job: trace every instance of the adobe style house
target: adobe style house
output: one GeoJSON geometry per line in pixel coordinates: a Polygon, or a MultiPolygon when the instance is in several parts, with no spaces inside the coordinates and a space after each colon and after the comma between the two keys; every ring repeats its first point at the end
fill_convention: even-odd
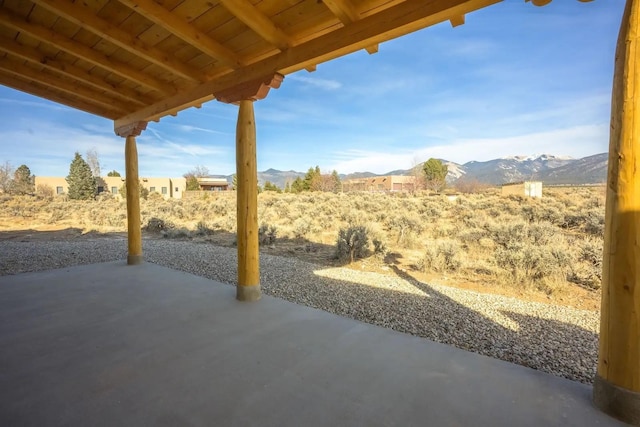
{"type": "Polygon", "coordinates": [[[542,198],[542,182],[538,181],[523,181],[525,182],[503,184],[501,190],[502,196],[514,195],[523,197],[542,198]]]}
{"type": "Polygon", "coordinates": [[[198,177],[197,180],[201,190],[204,191],[227,191],[231,189],[231,187],[226,178],[218,177],[198,177]]]}
{"type": "Polygon", "coordinates": [[[365,178],[348,179],[343,181],[342,184],[343,192],[355,192],[359,191],[374,192],[401,192],[414,191],[416,178],[412,176],[406,176],[392,175],[390,176],[380,176],[365,178]]]}
{"type": "MultiPolygon", "coordinates": [[[[143,177],[139,179],[141,187],[152,193],[157,193],[162,195],[165,199],[174,198],[182,198],[183,194],[186,190],[186,179],[181,177],[175,178],[169,178],[165,177],[159,178],[147,178],[143,177]]],[[[127,185],[125,177],[100,177],[96,179],[97,183],[96,194],[107,192],[117,197],[121,197],[119,190],[123,185],[127,185]]],[[[50,187],[55,195],[63,195],[68,193],[68,184],[65,177],[42,177],[36,176],[35,181],[35,186],[45,186],[50,187]]]]}

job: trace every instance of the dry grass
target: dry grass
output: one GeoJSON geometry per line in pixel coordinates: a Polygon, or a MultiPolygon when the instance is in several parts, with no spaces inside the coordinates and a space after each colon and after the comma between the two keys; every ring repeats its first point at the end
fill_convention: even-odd
{"type": "MultiPolygon", "coordinates": [[[[259,199],[259,217],[262,243],[276,253],[291,254],[319,262],[332,262],[339,232],[355,226],[366,226],[368,245],[365,264],[379,269],[391,264],[426,274],[441,275],[461,281],[471,281],[554,294],[571,291],[576,285],[593,292],[600,288],[604,219],[604,190],[600,188],[547,189],[542,200],[500,196],[494,192],[462,195],[453,201],[444,196],[369,193],[357,194],[308,193],[292,194],[261,193],[259,199]]],[[[0,195],[0,230],[27,228],[38,229],[71,227],[100,232],[122,232],[126,230],[126,207],[124,202],[107,195],[90,202],[73,201],[60,197],[12,197],[0,195]]],[[[141,202],[142,223],[148,231],[165,237],[194,238],[227,245],[233,244],[236,224],[235,194],[203,193],[202,197],[188,200],[167,200],[152,196],[141,202]]]]}

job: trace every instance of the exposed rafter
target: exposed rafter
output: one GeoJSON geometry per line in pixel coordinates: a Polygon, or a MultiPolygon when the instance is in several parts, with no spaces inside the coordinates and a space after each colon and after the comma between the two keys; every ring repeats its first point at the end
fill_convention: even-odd
{"type": "Polygon", "coordinates": [[[464,24],[465,22],[465,15],[459,15],[461,16],[452,17],[450,20],[452,27],[456,27],[464,24]]]}
{"type": "Polygon", "coordinates": [[[155,99],[140,94],[135,91],[125,87],[117,87],[94,75],[88,73],[84,70],[75,66],[52,58],[35,49],[18,43],[5,37],[0,37],[0,50],[23,59],[32,63],[40,65],[53,71],[77,80],[93,87],[99,90],[103,90],[120,99],[138,106],[143,106],[153,103],[155,99]]]}
{"type": "Polygon", "coordinates": [[[247,0],[219,0],[222,5],[237,18],[244,23],[261,37],[282,51],[286,50],[294,44],[292,39],[286,34],[265,15],[261,12],[247,0]]]}
{"type": "Polygon", "coordinates": [[[104,108],[79,100],[75,97],[69,97],[56,91],[52,91],[50,87],[43,86],[37,82],[34,82],[27,79],[19,78],[5,74],[4,70],[0,70],[0,84],[22,91],[26,93],[52,101],[73,108],[107,118],[114,119],[120,114],[112,109],[104,108]]]}
{"type": "Polygon", "coordinates": [[[53,30],[39,25],[30,23],[15,15],[3,9],[0,9],[0,19],[2,23],[18,31],[26,33],[42,42],[46,43],[116,74],[126,79],[134,81],[139,84],[151,89],[167,94],[175,93],[176,89],[170,85],[133,68],[126,64],[118,62],[91,48],[61,35],[53,30]]]}
{"type": "Polygon", "coordinates": [[[151,0],[118,0],[123,4],[130,8],[151,21],[163,27],[175,35],[199,50],[217,60],[233,68],[237,68],[243,65],[235,53],[191,25],[186,21],[179,18],[174,15],[167,9],[151,0]]]}
{"type": "Polygon", "coordinates": [[[143,121],[154,120],[170,112],[178,111],[210,98],[214,94],[229,88],[273,73],[287,74],[358,50],[417,30],[449,19],[453,16],[459,16],[499,2],[501,0],[435,0],[428,2],[421,0],[407,0],[402,3],[354,22],[349,25],[291,48],[284,52],[267,58],[258,63],[245,67],[149,106],[116,120],[115,126],[119,127],[135,121],[143,121]]]}
{"type": "Polygon", "coordinates": [[[147,45],[137,38],[95,15],[88,7],[79,2],[74,3],[69,0],[31,0],[35,3],[53,12],[67,20],[136,55],[177,75],[197,83],[205,80],[202,75],[166,53],[152,46],[147,45]]]}
{"type": "MultiPolygon", "coordinates": [[[[335,16],[337,16],[344,25],[347,25],[360,19],[359,14],[353,5],[347,0],[323,0],[323,2],[331,11],[335,16]]],[[[378,52],[378,44],[364,48],[368,53],[373,54],[378,52]]]]}
{"type": "Polygon", "coordinates": [[[97,104],[105,108],[111,108],[121,114],[131,110],[131,106],[113,98],[103,97],[98,97],[95,92],[77,83],[72,83],[55,76],[50,73],[40,72],[17,61],[5,57],[0,59],[0,68],[6,73],[18,78],[22,77],[39,83],[53,90],[57,90],[82,99],[89,104],[97,104]]]}

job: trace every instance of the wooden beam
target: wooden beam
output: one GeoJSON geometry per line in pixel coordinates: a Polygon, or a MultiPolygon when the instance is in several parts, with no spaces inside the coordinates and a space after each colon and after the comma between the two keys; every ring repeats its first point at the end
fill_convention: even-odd
{"type": "Polygon", "coordinates": [[[376,43],[392,39],[447,20],[452,16],[458,16],[497,3],[502,0],[435,0],[427,2],[423,0],[407,0],[402,3],[357,21],[349,25],[299,45],[292,47],[286,51],[269,57],[261,61],[239,69],[159,102],[116,120],[116,126],[140,120],[148,120],[164,116],[167,112],[187,108],[197,101],[203,102],[213,94],[234,86],[275,73],[285,75],[353,52],[376,43]]]}
{"type": "Polygon", "coordinates": [[[640,122],[640,0],[627,0],[616,50],[611,116],[603,265],[601,317],[598,368],[593,391],[595,404],[607,413],[632,425],[640,425],[640,134],[637,127],[640,122]]]}
{"type": "Polygon", "coordinates": [[[213,58],[233,68],[237,68],[243,65],[235,53],[185,21],[175,16],[167,9],[152,0],[118,0],[123,4],[129,7],[139,14],[153,22],[163,27],[176,36],[213,58]]]}
{"type": "Polygon", "coordinates": [[[0,22],[18,31],[26,33],[44,43],[48,44],[116,74],[124,78],[135,82],[146,87],[160,92],[166,94],[172,94],[176,93],[176,88],[169,84],[156,79],[123,63],[116,61],[97,51],[91,48],[66,37],[62,36],[53,30],[39,25],[30,23],[4,9],[0,9],[0,22]]]}
{"type": "Polygon", "coordinates": [[[459,16],[451,17],[450,22],[453,28],[464,24],[465,22],[465,15],[461,15],[459,16]]]}
{"type": "Polygon", "coordinates": [[[357,21],[360,17],[359,14],[353,5],[347,0],[323,0],[323,2],[336,17],[345,25],[349,23],[357,21]]]}
{"type": "Polygon", "coordinates": [[[236,143],[237,205],[237,230],[238,274],[237,299],[241,301],[255,301],[261,298],[259,266],[259,249],[257,203],[258,190],[256,143],[256,132],[253,105],[253,101],[245,100],[240,102],[236,132],[236,143]]]}
{"type": "Polygon", "coordinates": [[[271,75],[235,86],[220,92],[214,94],[215,98],[220,102],[236,104],[244,100],[249,100],[254,101],[264,99],[271,88],[279,88],[284,77],[278,73],[274,75],[271,75]]]}
{"type": "Polygon", "coordinates": [[[125,87],[117,87],[106,82],[102,79],[89,73],[85,70],[70,64],[55,59],[33,48],[18,43],[9,38],[0,36],[0,51],[13,55],[32,63],[37,64],[62,75],[75,79],[99,90],[103,90],[116,97],[138,106],[142,106],[150,104],[157,100],[140,94],[133,90],[125,87]]]}
{"type": "Polygon", "coordinates": [[[7,57],[0,58],[0,67],[5,73],[13,75],[18,78],[22,77],[38,83],[43,86],[58,91],[66,93],[70,99],[80,98],[84,102],[91,104],[97,104],[107,109],[111,109],[122,114],[132,110],[132,106],[115,99],[104,96],[75,82],[69,82],[47,72],[38,71],[23,64],[7,57]]]}
{"type": "Polygon", "coordinates": [[[203,75],[170,55],[153,46],[148,45],[135,37],[97,16],[94,12],[81,2],[74,3],[69,0],[31,0],[35,3],[63,18],[133,54],[167,70],[176,75],[194,82],[206,81],[203,75]]]}
{"type": "Polygon", "coordinates": [[[247,0],[218,0],[222,5],[237,18],[245,24],[261,37],[282,51],[287,49],[294,44],[292,39],[280,28],[275,24],[265,15],[247,0]]]}
{"type": "MultiPolygon", "coordinates": [[[[360,15],[352,4],[347,0],[323,0],[323,2],[338,19],[345,25],[347,25],[360,19],[360,15]]],[[[374,54],[378,52],[379,46],[377,44],[364,48],[370,54],[374,54]]]]}
{"type": "Polygon", "coordinates": [[[41,98],[64,105],[71,108],[79,110],[102,117],[110,119],[116,119],[120,114],[112,109],[107,109],[75,99],[68,99],[65,94],[61,94],[57,92],[52,92],[48,87],[43,87],[36,82],[27,81],[6,74],[0,69],[0,84],[32,95],[41,98]]]}

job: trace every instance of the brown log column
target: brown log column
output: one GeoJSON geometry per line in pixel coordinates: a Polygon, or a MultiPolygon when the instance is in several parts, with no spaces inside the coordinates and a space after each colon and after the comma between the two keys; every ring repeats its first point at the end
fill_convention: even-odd
{"type": "Polygon", "coordinates": [[[140,203],[140,197],[138,167],[138,156],[135,136],[127,136],[125,149],[126,177],[126,189],[128,237],[128,252],[127,263],[130,265],[140,264],[143,260],[141,234],[140,203]]]}
{"type": "Polygon", "coordinates": [[[125,175],[127,215],[128,252],[127,263],[130,265],[136,265],[142,263],[143,259],[141,232],[140,203],[139,177],[138,170],[138,156],[135,136],[136,137],[146,128],[147,122],[137,122],[128,126],[115,129],[116,134],[126,138],[125,147],[125,175]]]}
{"type": "Polygon", "coordinates": [[[638,33],[640,29],[640,0],[627,0],[617,46],[612,101],[612,111],[608,171],[601,316],[598,371],[594,384],[594,403],[605,412],[628,423],[640,426],[640,55],[638,33]]]}
{"type": "Polygon", "coordinates": [[[255,301],[261,298],[259,266],[259,251],[257,205],[257,184],[256,134],[253,104],[253,100],[241,100],[239,104],[239,109],[236,133],[237,212],[238,281],[237,292],[237,299],[241,301],[255,301]]]}

